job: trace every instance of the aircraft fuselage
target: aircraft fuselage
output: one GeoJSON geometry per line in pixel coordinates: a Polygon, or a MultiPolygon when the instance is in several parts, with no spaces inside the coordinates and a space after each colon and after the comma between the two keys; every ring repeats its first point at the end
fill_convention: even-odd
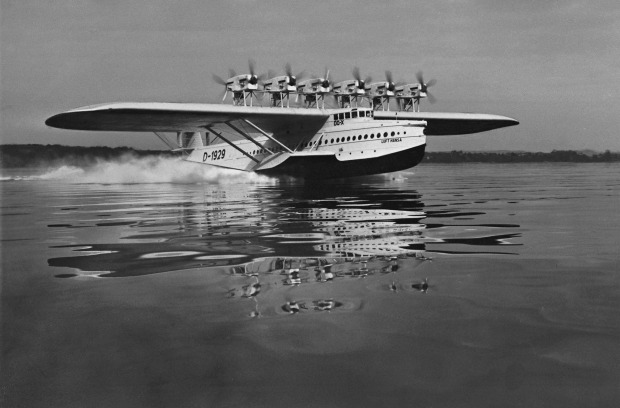
{"type": "Polygon", "coordinates": [[[426,143],[424,131],[427,122],[420,120],[402,120],[398,119],[382,120],[374,117],[374,111],[364,108],[354,109],[331,109],[329,117],[317,132],[305,135],[288,135],[286,148],[258,133],[246,133],[255,141],[243,139],[234,142],[235,148],[229,143],[217,139],[217,133],[208,136],[215,140],[207,146],[194,149],[187,158],[188,161],[208,164],[223,167],[272,175],[288,175],[309,178],[333,178],[382,173],[406,169],[414,166],[422,160],[426,143]],[[257,146],[255,142],[265,147],[257,146]]]}

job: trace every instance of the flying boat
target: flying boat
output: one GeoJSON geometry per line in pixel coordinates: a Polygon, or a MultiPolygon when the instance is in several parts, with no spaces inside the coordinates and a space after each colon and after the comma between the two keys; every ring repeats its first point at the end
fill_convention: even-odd
{"type": "Polygon", "coordinates": [[[288,63],[284,75],[267,77],[256,73],[254,63],[250,61],[248,74],[237,75],[232,69],[227,80],[214,75],[214,80],[225,88],[221,104],[194,103],[118,102],[81,107],[49,117],[45,123],[54,128],[90,131],[153,132],[173,150],[182,151],[186,161],[274,176],[290,176],[311,179],[340,178],[393,172],[413,167],[423,160],[427,137],[471,134],[516,125],[519,121],[505,116],[476,113],[420,112],[420,101],[426,97],[432,104],[434,97],[427,91],[436,81],[425,83],[421,71],[416,74],[417,83],[401,84],[393,83],[391,71],[386,71],[386,80],[372,83],[370,77],[362,79],[357,68],[352,71],[353,78],[335,83],[329,79],[329,69],[323,76],[302,80],[302,74],[294,75],[288,63]],[[325,107],[325,97],[334,97],[337,107],[325,107]],[[167,133],[176,134],[176,145],[169,140],[167,133]],[[229,95],[232,103],[224,104],[229,95]],[[395,101],[397,106],[393,110],[391,101],[395,101]],[[263,103],[266,95],[269,102],[263,103]]]}

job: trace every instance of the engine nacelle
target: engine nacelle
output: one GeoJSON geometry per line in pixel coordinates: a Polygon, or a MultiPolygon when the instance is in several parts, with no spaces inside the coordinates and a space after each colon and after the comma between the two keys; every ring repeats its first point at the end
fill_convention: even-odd
{"type": "Polygon", "coordinates": [[[366,89],[369,96],[374,97],[391,97],[395,96],[395,86],[393,82],[386,81],[384,82],[376,82],[369,85],[366,89]]]}
{"type": "Polygon", "coordinates": [[[226,86],[228,91],[237,92],[249,91],[253,91],[258,89],[259,80],[257,75],[251,74],[244,74],[232,77],[226,80],[226,86]]]}
{"type": "Polygon", "coordinates": [[[334,84],[333,89],[334,94],[338,95],[361,96],[366,95],[365,82],[362,80],[353,79],[353,80],[342,81],[334,84]]]}
{"type": "Polygon", "coordinates": [[[313,79],[305,80],[297,85],[297,93],[309,95],[314,94],[326,94],[332,91],[331,84],[327,79],[323,78],[315,78],[313,79]]]}
{"type": "Polygon", "coordinates": [[[264,90],[273,93],[292,92],[296,92],[296,77],[294,76],[283,75],[266,80],[263,84],[264,90]]]}

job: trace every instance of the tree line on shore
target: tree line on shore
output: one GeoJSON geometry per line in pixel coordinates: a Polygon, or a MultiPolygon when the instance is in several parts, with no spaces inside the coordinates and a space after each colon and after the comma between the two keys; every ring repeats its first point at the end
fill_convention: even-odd
{"type": "MultiPolygon", "coordinates": [[[[109,147],[103,146],[89,147],[57,145],[19,144],[0,145],[0,167],[5,168],[46,167],[61,165],[88,166],[98,161],[108,161],[122,158],[126,156],[141,157],[161,156],[170,157],[180,154],[171,151],[155,150],[140,150],[127,147],[109,147]]],[[[539,152],[473,152],[461,151],[439,152],[426,152],[424,161],[428,163],[512,163],[535,162],[573,162],[577,163],[620,162],[620,153],[607,151],[600,153],[589,153],[571,150],[555,150],[549,153],[539,152]]]]}

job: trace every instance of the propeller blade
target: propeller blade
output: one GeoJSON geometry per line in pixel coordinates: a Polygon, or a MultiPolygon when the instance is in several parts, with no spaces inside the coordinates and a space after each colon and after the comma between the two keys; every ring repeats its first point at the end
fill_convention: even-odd
{"type": "Polygon", "coordinates": [[[432,79],[425,85],[428,87],[435,85],[437,81],[435,80],[437,79],[432,79]]]}
{"type": "Polygon", "coordinates": [[[251,75],[255,75],[255,66],[256,64],[254,60],[253,59],[249,59],[248,61],[248,65],[249,69],[251,75]]]}
{"type": "Polygon", "coordinates": [[[292,72],[291,64],[290,63],[286,63],[285,66],[285,71],[286,75],[290,77],[294,76],[292,72]]]}
{"type": "Polygon", "coordinates": [[[419,84],[420,83],[422,85],[424,84],[423,75],[422,71],[418,71],[416,74],[416,78],[419,84]]]}
{"type": "Polygon", "coordinates": [[[391,71],[387,70],[385,72],[386,81],[392,83],[393,81],[393,79],[391,71]]]}
{"type": "Polygon", "coordinates": [[[229,68],[229,78],[231,78],[237,76],[236,71],[231,68],[229,68]]]}
{"type": "Polygon", "coordinates": [[[435,97],[430,93],[427,90],[426,94],[428,99],[431,104],[434,104],[436,101],[435,97]]]}
{"type": "Polygon", "coordinates": [[[359,81],[361,81],[361,77],[360,72],[358,67],[354,67],[352,71],[353,78],[359,81]]]}
{"type": "Polygon", "coordinates": [[[215,82],[221,85],[226,85],[226,81],[220,77],[214,74],[213,73],[212,77],[215,82]]]}

